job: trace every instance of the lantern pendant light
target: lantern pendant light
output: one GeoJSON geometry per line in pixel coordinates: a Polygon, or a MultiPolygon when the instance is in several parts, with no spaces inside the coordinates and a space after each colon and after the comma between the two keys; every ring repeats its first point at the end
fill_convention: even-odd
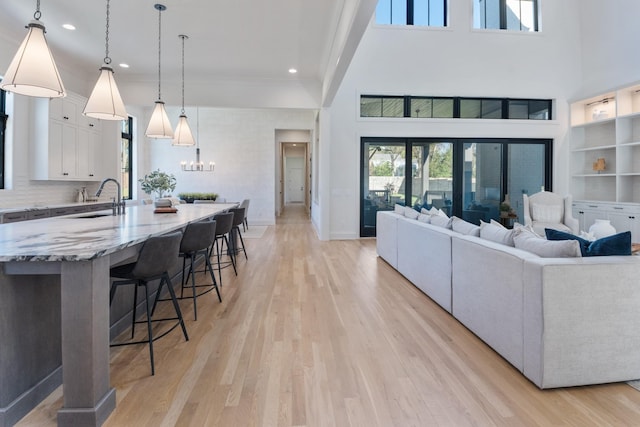
{"type": "Polygon", "coordinates": [[[159,31],[158,42],[158,99],[155,103],[155,107],[145,133],[148,138],[169,139],[173,138],[173,131],[168,116],[164,107],[164,103],[161,99],[161,15],[162,11],[166,10],[166,6],[159,4],[155,4],[154,7],[158,12],[159,31]]]}
{"type": "Polygon", "coordinates": [[[38,0],[34,20],[27,25],[28,33],[9,66],[0,85],[0,89],[19,94],[36,97],[57,98],[67,96],[53,57],[45,37],[45,26],[40,20],[41,15],[40,8],[40,0],[38,0]]]}
{"type": "Polygon", "coordinates": [[[195,145],[195,141],[188,123],[186,113],[185,115],[184,88],[184,43],[188,36],[184,35],[178,35],[182,40],[182,107],[181,112],[172,143],[172,145],[181,146],[191,146],[195,145]]]}
{"type": "Polygon", "coordinates": [[[110,65],[111,59],[109,56],[109,24],[110,0],[107,0],[106,21],[106,52],[104,60],[104,64],[100,69],[100,75],[84,109],[83,114],[90,117],[106,120],[126,120],[128,116],[114,78],[114,72],[110,65]]]}

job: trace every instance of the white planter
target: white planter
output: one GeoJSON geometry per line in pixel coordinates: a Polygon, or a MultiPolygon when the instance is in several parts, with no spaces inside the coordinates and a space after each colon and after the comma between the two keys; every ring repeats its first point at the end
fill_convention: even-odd
{"type": "Polygon", "coordinates": [[[593,225],[589,229],[589,233],[593,235],[597,239],[615,234],[617,230],[610,224],[610,220],[600,219],[596,219],[593,225]]]}

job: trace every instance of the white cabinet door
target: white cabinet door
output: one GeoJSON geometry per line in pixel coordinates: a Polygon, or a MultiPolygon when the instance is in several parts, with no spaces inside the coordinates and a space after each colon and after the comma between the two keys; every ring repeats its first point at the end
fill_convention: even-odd
{"type": "Polygon", "coordinates": [[[59,122],[51,121],[49,125],[48,162],[49,169],[48,176],[51,179],[72,179],[77,178],[78,174],[77,163],[77,132],[76,128],[59,122]]]}
{"type": "Polygon", "coordinates": [[[79,179],[88,181],[97,180],[101,174],[97,172],[97,167],[100,163],[97,159],[97,152],[100,135],[95,132],[91,132],[85,129],[79,129],[78,134],[78,154],[77,158],[78,166],[78,175],[79,179]]]}

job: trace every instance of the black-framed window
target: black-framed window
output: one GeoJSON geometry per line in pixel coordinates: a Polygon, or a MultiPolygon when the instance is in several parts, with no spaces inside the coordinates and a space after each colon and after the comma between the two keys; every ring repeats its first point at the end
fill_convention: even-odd
{"type": "Polygon", "coordinates": [[[5,139],[6,127],[8,116],[6,113],[6,92],[0,89],[0,189],[5,189],[5,139]]]}
{"type": "Polygon", "coordinates": [[[410,138],[362,137],[361,141],[360,192],[360,233],[362,237],[375,236],[377,211],[393,210],[396,203],[418,209],[436,207],[449,216],[453,215],[476,224],[500,219],[500,204],[508,193],[519,222],[523,222],[522,194],[534,194],[542,188],[551,192],[553,143],[551,139],[480,138],[410,138]]]}
{"type": "Polygon", "coordinates": [[[428,26],[447,27],[447,0],[379,0],[376,9],[376,23],[386,25],[405,25],[428,26]]]}
{"type": "Polygon", "coordinates": [[[125,199],[132,199],[133,195],[133,125],[133,121],[132,117],[128,117],[128,119],[122,121],[121,140],[121,171],[122,197],[125,199]]]}
{"type": "Polygon", "coordinates": [[[535,32],[539,31],[538,13],[538,0],[474,0],[473,6],[474,28],[487,29],[496,29],[527,32],[535,32]]]}
{"type": "Polygon", "coordinates": [[[408,96],[379,95],[361,95],[360,102],[360,117],[431,118],[487,119],[552,120],[552,100],[548,99],[483,98],[448,97],[408,96]]]}

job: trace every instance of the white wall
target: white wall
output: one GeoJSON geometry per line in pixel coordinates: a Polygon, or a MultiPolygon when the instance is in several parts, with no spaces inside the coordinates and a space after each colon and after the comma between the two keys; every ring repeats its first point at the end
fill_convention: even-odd
{"type": "Polygon", "coordinates": [[[359,237],[359,176],[360,138],[366,136],[431,137],[514,137],[554,139],[554,191],[568,192],[567,142],[568,100],[580,89],[580,27],[576,17],[581,3],[577,0],[566,0],[561,2],[543,2],[541,22],[543,31],[537,34],[472,30],[472,2],[450,2],[450,27],[444,29],[387,27],[371,25],[365,34],[330,110],[330,135],[321,134],[321,146],[330,157],[330,201],[321,211],[330,215],[330,239],[359,237]],[[366,119],[358,118],[359,94],[421,95],[550,98],[555,100],[555,120],[542,122],[490,120],[366,119]]]}
{"type": "MultiPolygon", "coordinates": [[[[164,171],[175,175],[177,179],[175,194],[182,192],[215,192],[228,201],[241,201],[248,197],[251,201],[248,217],[252,224],[274,224],[276,208],[275,204],[276,178],[276,131],[284,129],[308,129],[307,134],[314,128],[314,110],[270,109],[243,109],[209,108],[200,107],[197,111],[194,107],[185,109],[192,131],[199,141],[202,161],[207,165],[210,160],[216,163],[215,172],[182,172],[180,166],[180,160],[195,161],[195,147],[174,147],[169,140],[156,140],[142,139],[142,143],[147,145],[141,151],[148,150],[149,162],[146,169],[140,172],[141,176],[151,170],[159,168],[164,171]]],[[[175,126],[180,108],[170,108],[166,109],[175,126]]],[[[146,121],[139,126],[139,131],[143,133],[146,126],[146,121]]]]}
{"type": "Polygon", "coordinates": [[[640,16],[640,3],[636,0],[620,0],[605,2],[597,0],[584,0],[579,8],[582,27],[582,56],[583,84],[578,98],[587,97],[597,93],[633,83],[640,80],[640,55],[638,55],[638,40],[640,40],[640,25],[638,25],[638,16],[640,16]]]}

